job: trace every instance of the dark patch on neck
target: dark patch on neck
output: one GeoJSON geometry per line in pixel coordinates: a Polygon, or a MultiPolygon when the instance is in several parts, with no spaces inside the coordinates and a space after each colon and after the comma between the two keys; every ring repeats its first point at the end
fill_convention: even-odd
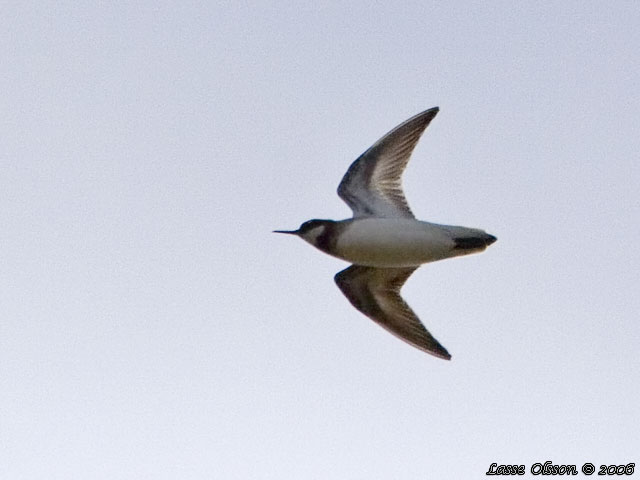
{"type": "Polygon", "coordinates": [[[317,237],[316,242],[316,246],[321,250],[328,253],[334,253],[335,251],[337,241],[340,233],[343,229],[343,225],[337,222],[328,221],[324,224],[324,228],[322,234],[317,237]]]}

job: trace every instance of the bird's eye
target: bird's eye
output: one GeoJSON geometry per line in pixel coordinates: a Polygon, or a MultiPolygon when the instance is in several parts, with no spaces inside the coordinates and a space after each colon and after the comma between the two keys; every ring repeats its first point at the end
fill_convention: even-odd
{"type": "Polygon", "coordinates": [[[316,221],[314,220],[311,220],[304,222],[301,227],[302,230],[307,230],[305,229],[312,228],[316,223],[316,221]]]}

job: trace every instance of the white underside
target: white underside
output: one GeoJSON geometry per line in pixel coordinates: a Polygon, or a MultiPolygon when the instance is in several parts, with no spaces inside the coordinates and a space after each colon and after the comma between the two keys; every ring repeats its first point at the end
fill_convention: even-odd
{"type": "Polygon", "coordinates": [[[377,267],[410,267],[468,253],[473,253],[454,249],[455,244],[453,240],[456,236],[473,234],[479,230],[462,227],[441,225],[409,219],[399,218],[365,218],[351,221],[339,237],[334,255],[355,264],[377,267]]]}

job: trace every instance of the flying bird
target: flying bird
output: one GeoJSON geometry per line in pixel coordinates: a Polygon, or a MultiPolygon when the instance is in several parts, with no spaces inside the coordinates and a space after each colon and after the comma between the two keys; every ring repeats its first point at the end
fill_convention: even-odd
{"type": "Polygon", "coordinates": [[[338,221],[321,219],[308,220],[294,231],[277,230],[273,232],[296,235],[325,253],[352,263],[350,267],[337,273],[334,278],[339,288],[355,308],[404,341],[421,350],[442,359],[450,359],[451,355],[428,331],[400,294],[401,288],[414,271],[422,264],[444,259],[483,251],[498,239],[481,229],[444,225],[417,220],[409,207],[402,188],[401,176],[418,141],[426,128],[439,111],[437,106],[416,115],[402,123],[381,138],[352,163],[338,187],[338,195],[352,210],[353,218],[338,221]]]}

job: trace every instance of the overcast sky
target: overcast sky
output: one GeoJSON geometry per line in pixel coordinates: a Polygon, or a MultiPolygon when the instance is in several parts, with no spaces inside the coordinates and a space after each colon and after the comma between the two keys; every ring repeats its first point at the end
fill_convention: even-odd
{"type": "Polygon", "coordinates": [[[623,464],[639,461],[640,389],[640,114],[640,7],[637,2],[296,2],[93,2],[11,2],[3,5],[0,27],[0,478],[13,480],[128,479],[483,479],[491,462],[530,465],[550,459],[557,464],[623,464]],[[270,233],[274,229],[293,229],[309,218],[345,219],[351,213],[335,190],[350,163],[384,133],[409,117],[435,105],[442,109],[422,138],[403,177],[407,199],[419,219],[485,229],[500,239],[484,253],[426,265],[409,278],[402,295],[453,357],[449,363],[409,347],[355,310],[333,283],[333,275],[348,264],[317,251],[299,239],[270,233]]]}

